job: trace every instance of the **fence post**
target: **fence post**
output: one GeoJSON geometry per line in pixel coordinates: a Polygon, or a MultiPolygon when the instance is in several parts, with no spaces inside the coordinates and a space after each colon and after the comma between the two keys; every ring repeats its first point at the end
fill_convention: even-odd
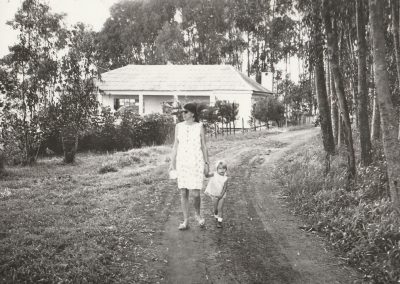
{"type": "Polygon", "coordinates": [[[242,132],[244,135],[244,120],[242,117],[242,132]]]}

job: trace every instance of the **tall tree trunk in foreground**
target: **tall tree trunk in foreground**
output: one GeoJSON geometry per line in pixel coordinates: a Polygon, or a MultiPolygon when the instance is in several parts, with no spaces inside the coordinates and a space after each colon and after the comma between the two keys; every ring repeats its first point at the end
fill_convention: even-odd
{"type": "Polygon", "coordinates": [[[337,100],[336,91],[332,74],[331,70],[329,73],[329,77],[331,89],[330,100],[331,98],[331,111],[332,127],[334,138],[335,143],[338,147],[339,145],[339,128],[340,130],[339,123],[339,112],[337,104],[337,100]]]}
{"type": "Polygon", "coordinates": [[[318,105],[320,116],[320,120],[322,135],[323,143],[327,158],[326,171],[329,171],[330,167],[330,156],[334,155],[335,149],[335,145],[333,136],[330,112],[329,103],[326,88],[323,59],[323,38],[320,30],[320,26],[322,21],[320,17],[320,11],[319,6],[316,0],[313,0],[313,42],[315,50],[315,68],[314,66],[315,74],[315,82],[318,101],[318,105]]]}
{"type": "Polygon", "coordinates": [[[373,113],[372,117],[371,136],[371,140],[376,141],[380,140],[381,136],[380,114],[379,108],[377,100],[376,94],[373,94],[373,113]]]}
{"type": "Polygon", "coordinates": [[[361,162],[363,166],[368,166],[371,162],[371,147],[369,123],[368,114],[368,99],[367,76],[367,45],[365,35],[364,4],[365,0],[357,0],[356,7],[357,28],[358,48],[358,102],[357,106],[358,112],[358,124],[360,135],[361,157],[361,162]]]}
{"type": "Polygon", "coordinates": [[[336,19],[332,18],[330,12],[332,8],[331,1],[327,0],[323,0],[324,21],[327,38],[328,51],[332,74],[334,78],[336,93],[338,97],[339,106],[341,111],[341,115],[343,120],[344,128],[345,139],[347,148],[348,162],[349,178],[352,179],[355,177],[356,170],[355,157],[354,151],[352,134],[351,125],[348,106],[344,91],[342,76],[338,62],[338,52],[336,28],[336,24],[332,25],[332,19],[335,20],[336,19]]]}
{"type": "MultiPolygon", "coordinates": [[[[392,0],[390,1],[391,7],[392,30],[395,52],[396,64],[397,74],[398,86],[400,89],[400,44],[399,23],[399,4],[398,0],[392,0]]],[[[398,138],[400,141],[400,122],[399,125],[399,129],[398,138]]]]}
{"type": "Polygon", "coordinates": [[[4,174],[5,168],[5,156],[1,148],[1,145],[0,148],[0,177],[3,172],[4,174]]]}
{"type": "Polygon", "coordinates": [[[386,157],[389,186],[392,200],[394,208],[399,209],[400,171],[400,145],[398,137],[399,126],[395,108],[391,96],[389,88],[389,76],[387,70],[387,64],[385,60],[386,51],[385,48],[385,42],[383,22],[383,6],[384,2],[380,0],[370,0],[369,10],[370,14],[371,31],[373,42],[373,53],[375,77],[377,95],[377,99],[379,106],[382,129],[382,137],[384,152],[386,157]]]}

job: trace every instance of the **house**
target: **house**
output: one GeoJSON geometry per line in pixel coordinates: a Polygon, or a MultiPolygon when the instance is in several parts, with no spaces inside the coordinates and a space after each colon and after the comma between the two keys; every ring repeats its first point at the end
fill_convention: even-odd
{"type": "Polygon", "coordinates": [[[99,100],[102,105],[111,107],[111,109],[116,110],[123,106],[133,106],[140,115],[163,111],[162,105],[166,102],[179,102],[184,103],[194,101],[213,105],[217,100],[223,100],[239,103],[238,121],[240,126],[243,118],[245,128],[250,118],[252,105],[258,100],[273,93],[229,65],[127,65],[127,66],[103,73],[101,80],[98,84],[99,88],[99,100]]]}

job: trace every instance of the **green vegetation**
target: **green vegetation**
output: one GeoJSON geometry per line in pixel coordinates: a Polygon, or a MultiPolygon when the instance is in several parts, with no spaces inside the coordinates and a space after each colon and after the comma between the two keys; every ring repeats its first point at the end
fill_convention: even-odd
{"type": "Polygon", "coordinates": [[[40,159],[34,167],[10,167],[1,182],[0,191],[0,213],[2,220],[0,230],[0,282],[5,283],[60,283],[109,283],[113,282],[130,283],[154,283],[163,280],[166,257],[156,240],[160,237],[170,209],[172,194],[165,194],[166,189],[170,192],[176,187],[168,180],[166,158],[170,152],[170,148],[161,146],[134,150],[107,155],[84,154],[77,157],[75,165],[65,165],[60,158],[40,159]]]}
{"type": "Polygon", "coordinates": [[[381,145],[376,145],[374,151],[374,161],[369,167],[357,167],[357,183],[349,186],[346,175],[346,163],[344,155],[335,155],[333,159],[329,176],[324,175],[325,157],[320,137],[309,144],[305,145],[289,154],[276,169],[275,176],[283,190],[282,194],[290,204],[294,213],[302,216],[309,225],[305,228],[310,231],[315,231],[324,235],[331,245],[335,249],[353,266],[363,272],[366,280],[375,283],[396,283],[400,278],[400,221],[396,212],[392,209],[388,190],[385,161],[382,152],[381,145]]]}

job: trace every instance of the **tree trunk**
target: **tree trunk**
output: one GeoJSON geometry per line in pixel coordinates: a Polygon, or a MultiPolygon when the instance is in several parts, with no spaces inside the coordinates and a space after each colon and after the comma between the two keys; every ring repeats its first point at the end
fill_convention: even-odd
{"type": "Polygon", "coordinates": [[[381,131],[380,118],[380,114],[377,99],[376,95],[374,95],[373,98],[373,108],[372,123],[371,130],[372,128],[371,135],[371,140],[376,141],[380,140],[381,138],[381,131]]]}
{"type": "Polygon", "coordinates": [[[366,2],[363,0],[357,0],[356,9],[357,24],[358,60],[358,102],[357,106],[358,112],[358,124],[360,136],[361,156],[361,162],[363,166],[368,166],[371,162],[371,147],[369,123],[368,112],[368,98],[367,75],[367,47],[365,35],[365,27],[364,12],[365,8],[363,3],[366,2]]]}
{"type": "MultiPolygon", "coordinates": [[[[326,85],[324,72],[323,55],[323,40],[321,31],[320,26],[322,21],[320,15],[320,10],[317,1],[313,1],[313,41],[315,49],[315,64],[314,68],[315,80],[316,91],[318,100],[318,105],[320,117],[320,122],[322,134],[324,149],[327,155],[327,160],[329,155],[334,155],[335,151],[335,147],[331,120],[329,104],[326,89],[326,85]]],[[[328,171],[330,167],[327,164],[326,171],[328,171]]]]}
{"type": "Polygon", "coordinates": [[[1,176],[5,171],[5,156],[2,149],[1,144],[0,147],[0,178],[1,176]]]}
{"type": "Polygon", "coordinates": [[[351,33],[350,28],[349,26],[348,33],[348,40],[347,40],[349,52],[349,58],[351,63],[350,66],[351,70],[350,68],[349,84],[352,95],[352,101],[350,100],[351,105],[349,109],[352,115],[353,124],[357,127],[358,127],[359,120],[358,115],[359,115],[358,104],[358,100],[359,102],[356,83],[355,73],[356,69],[356,60],[354,54],[354,50],[351,38],[351,33]]]}
{"type": "Polygon", "coordinates": [[[337,104],[337,100],[336,91],[334,83],[334,81],[331,71],[330,74],[330,80],[331,92],[330,96],[331,102],[331,113],[332,127],[335,145],[339,146],[339,128],[340,130],[339,121],[339,112],[337,104]]]}
{"type": "Polygon", "coordinates": [[[78,132],[72,127],[66,127],[62,130],[61,134],[62,144],[64,156],[64,162],[68,164],[72,163],[75,161],[75,157],[78,145],[78,132]]]}
{"type": "Polygon", "coordinates": [[[337,140],[338,138],[337,145],[338,149],[341,148],[343,141],[343,129],[342,116],[341,116],[339,108],[337,109],[338,121],[338,135],[337,140]]]}
{"type": "MultiPolygon", "coordinates": [[[[391,10],[392,28],[393,38],[395,50],[396,65],[397,73],[398,86],[400,89],[400,41],[399,36],[400,38],[399,31],[399,5],[398,0],[392,0],[390,1],[391,5],[391,10]]],[[[399,131],[398,138],[400,141],[400,122],[399,125],[399,131]]]]}
{"type": "Polygon", "coordinates": [[[400,147],[398,137],[399,126],[396,111],[391,96],[389,88],[389,76],[387,70],[387,64],[385,58],[386,54],[383,22],[384,18],[383,13],[383,4],[385,3],[380,0],[370,0],[369,12],[370,12],[371,33],[373,41],[373,49],[374,69],[377,95],[377,99],[379,106],[382,129],[382,136],[383,146],[387,164],[387,170],[390,192],[394,208],[399,209],[400,171],[400,147]]]}
{"type": "Polygon", "coordinates": [[[332,3],[328,0],[323,0],[324,14],[324,21],[327,38],[327,42],[328,52],[331,68],[332,74],[334,78],[335,87],[344,126],[345,127],[343,132],[345,135],[345,139],[347,148],[348,162],[349,178],[352,179],[355,177],[356,169],[355,157],[353,143],[352,133],[348,107],[347,101],[345,96],[343,83],[342,76],[338,62],[338,53],[337,40],[336,27],[335,20],[332,28],[332,19],[330,13],[332,3]]]}
{"type": "Polygon", "coordinates": [[[250,77],[250,32],[248,32],[247,35],[247,76],[250,77]]]}

